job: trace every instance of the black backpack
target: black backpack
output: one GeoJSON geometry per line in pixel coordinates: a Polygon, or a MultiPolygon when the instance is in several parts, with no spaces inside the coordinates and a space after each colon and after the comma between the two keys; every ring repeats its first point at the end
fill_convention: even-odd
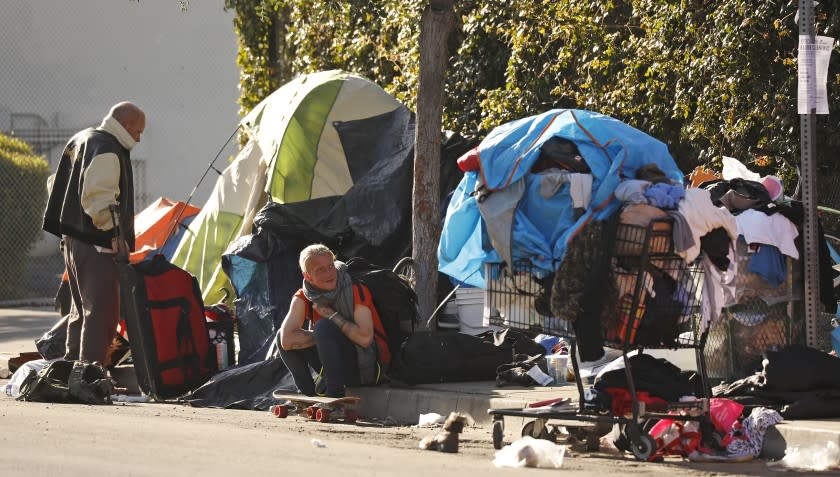
{"type": "Polygon", "coordinates": [[[386,334],[389,348],[392,355],[392,366],[398,362],[402,342],[413,332],[419,320],[419,312],[416,293],[404,279],[389,269],[376,265],[361,257],[353,257],[346,262],[347,270],[354,282],[364,284],[369,290],[386,334]]]}

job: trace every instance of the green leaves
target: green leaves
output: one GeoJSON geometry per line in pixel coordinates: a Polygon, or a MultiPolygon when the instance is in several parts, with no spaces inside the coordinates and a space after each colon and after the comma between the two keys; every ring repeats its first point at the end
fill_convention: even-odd
{"type": "MultiPolygon", "coordinates": [[[[479,138],[501,123],[554,108],[584,108],[609,114],[647,132],[668,144],[684,171],[728,154],[750,163],[757,157],[768,172],[783,164],[799,162],[798,117],[796,113],[796,63],[798,30],[793,21],[797,1],[733,0],[726,2],[673,0],[466,0],[455,3],[460,24],[451,39],[443,127],[479,138]]],[[[340,67],[369,77],[413,109],[419,80],[419,26],[425,0],[357,0],[353,2],[290,0],[227,0],[226,6],[236,10],[235,25],[240,40],[241,106],[245,112],[271,91],[298,74],[340,67]]],[[[836,132],[837,121],[821,120],[818,131],[820,163],[835,165],[840,139],[836,132]]],[[[820,2],[817,32],[837,38],[840,34],[840,2],[820,2]]],[[[840,97],[840,65],[830,65],[829,103],[835,105],[840,97]]]]}

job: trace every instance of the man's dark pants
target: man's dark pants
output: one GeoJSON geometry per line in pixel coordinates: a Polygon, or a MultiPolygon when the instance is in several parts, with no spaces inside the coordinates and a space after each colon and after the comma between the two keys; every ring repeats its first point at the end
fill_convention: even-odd
{"type": "Polygon", "coordinates": [[[310,367],[317,372],[323,367],[323,378],[326,384],[326,395],[330,397],[345,397],[345,385],[357,386],[360,382],[355,346],[353,342],[342,333],[339,327],[329,320],[320,318],[315,324],[313,331],[315,346],[303,349],[286,351],[279,347],[279,355],[293,376],[296,385],[301,393],[310,396],[316,395],[315,385],[310,371],[310,367]]]}
{"type": "Polygon", "coordinates": [[[94,246],[72,237],[64,237],[64,258],[69,280],[72,304],[69,316],[65,359],[74,360],[97,361],[104,364],[108,348],[111,344],[119,317],[119,293],[118,270],[112,254],[98,252],[94,246]]]}

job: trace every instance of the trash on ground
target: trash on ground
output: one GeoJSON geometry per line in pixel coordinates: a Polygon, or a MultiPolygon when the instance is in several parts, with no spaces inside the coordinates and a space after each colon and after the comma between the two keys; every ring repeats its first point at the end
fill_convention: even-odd
{"type": "Polygon", "coordinates": [[[444,423],[445,419],[443,415],[436,413],[428,413],[426,414],[420,414],[418,421],[418,426],[430,426],[444,423]]]}
{"type": "Polygon", "coordinates": [[[823,471],[840,469],[840,450],[836,442],[828,441],[823,445],[818,444],[801,447],[793,447],[786,450],[785,457],[774,465],[792,469],[818,471],[823,471]]]}
{"type": "Polygon", "coordinates": [[[143,394],[139,395],[123,394],[115,394],[111,396],[112,402],[140,403],[151,402],[151,398],[147,395],[143,394]]]}
{"type": "Polygon", "coordinates": [[[314,439],[314,438],[310,441],[313,446],[320,448],[324,448],[328,447],[327,444],[322,441],[318,439],[314,439]]]}
{"type": "Polygon", "coordinates": [[[566,446],[556,444],[544,439],[535,439],[529,436],[525,436],[509,445],[496,452],[493,462],[494,466],[499,467],[511,467],[515,468],[524,467],[555,468],[561,468],[566,450],[566,446]]]}
{"type": "Polygon", "coordinates": [[[442,452],[457,453],[459,448],[459,435],[471,419],[468,415],[462,413],[452,412],[446,419],[443,425],[443,429],[437,434],[433,436],[428,436],[422,439],[419,444],[419,449],[430,450],[437,450],[442,452]]]}

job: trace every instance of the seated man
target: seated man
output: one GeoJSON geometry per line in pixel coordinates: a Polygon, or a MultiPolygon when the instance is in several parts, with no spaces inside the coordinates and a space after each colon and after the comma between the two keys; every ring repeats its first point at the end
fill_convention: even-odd
{"type": "Polygon", "coordinates": [[[299,264],[303,273],[303,287],[293,295],[289,311],[279,330],[279,354],[291,373],[300,392],[311,397],[317,393],[310,369],[320,370],[326,395],[330,397],[344,397],[346,385],[376,384],[379,380],[380,364],[383,368],[391,362],[385,333],[369,291],[364,285],[353,283],[344,263],[337,261],[331,250],[324,245],[317,244],[306,247],[300,254],[299,264]],[[306,321],[310,322],[309,329],[305,328],[306,321]]]}

